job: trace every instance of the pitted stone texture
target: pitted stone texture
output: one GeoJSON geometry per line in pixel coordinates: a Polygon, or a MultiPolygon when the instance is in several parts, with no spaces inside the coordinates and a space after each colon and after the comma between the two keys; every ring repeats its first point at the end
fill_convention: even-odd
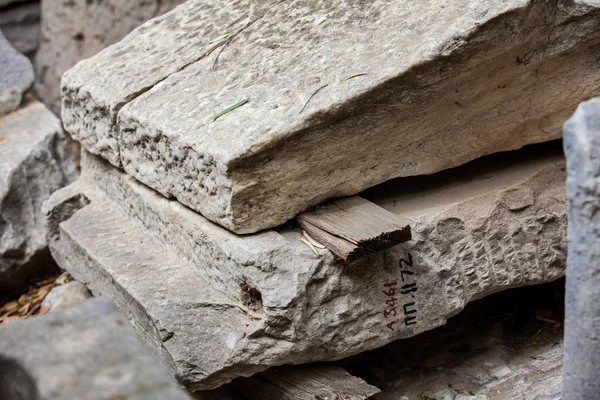
{"type": "Polygon", "coordinates": [[[15,50],[0,32],[0,117],[17,109],[21,103],[24,95],[31,86],[34,78],[33,69],[31,63],[26,57],[15,50]]]}
{"type": "Polygon", "coordinates": [[[419,2],[401,0],[367,3],[361,1],[329,2],[304,1],[240,3],[192,0],[162,17],[147,23],[117,44],[66,73],[63,82],[63,118],[66,129],[90,151],[101,156],[167,197],[172,197],[235,233],[249,233],[278,225],[327,198],[353,194],[394,177],[427,174],[459,165],[483,155],[561,137],[561,125],[577,104],[600,88],[596,57],[600,40],[600,10],[597,5],[563,0],[556,2],[513,0],[486,2],[466,0],[419,2]],[[244,98],[250,102],[214,121],[212,116],[244,98]],[[215,39],[230,34],[217,49],[215,39]]]}
{"type": "Polygon", "coordinates": [[[42,39],[39,51],[36,56],[36,91],[47,105],[56,113],[60,113],[60,80],[63,73],[81,60],[88,58],[110,45],[120,40],[135,28],[150,19],[164,13],[182,3],[185,0],[79,0],[58,2],[54,0],[42,0],[42,39]]]}
{"type": "Polygon", "coordinates": [[[152,351],[141,342],[127,320],[105,299],[91,299],[77,306],[21,321],[11,321],[0,326],[0,352],[18,360],[36,379],[42,398],[47,400],[74,399],[114,400],[118,399],[137,400],[182,400],[190,398],[171,378],[167,368],[153,356],[152,351]]]}
{"type": "Polygon", "coordinates": [[[342,362],[344,367],[382,389],[382,393],[376,396],[377,400],[549,400],[561,400],[562,346],[562,326],[554,327],[546,322],[535,320],[534,313],[538,307],[552,312],[552,319],[562,320],[560,299],[564,289],[559,281],[555,284],[543,285],[533,288],[516,289],[489,297],[468,307],[445,326],[409,340],[397,341],[381,349],[368,353],[363,353],[342,362]]]}
{"type": "MultiPolygon", "coordinates": [[[[383,391],[372,398],[378,400],[561,400],[561,388],[563,327],[554,327],[547,322],[536,320],[532,311],[537,309],[552,310],[551,319],[562,320],[560,310],[563,305],[560,295],[565,291],[561,280],[555,283],[511,290],[489,296],[468,306],[444,326],[409,339],[396,341],[376,350],[362,353],[336,363],[383,391]]],[[[234,385],[226,385],[216,390],[198,393],[196,400],[247,400],[245,394],[257,385],[252,382],[254,378],[238,380],[234,385]]],[[[254,392],[252,399],[267,398],[266,393],[254,392]]]]}
{"type": "Polygon", "coordinates": [[[45,237],[44,222],[41,212],[41,204],[56,190],[72,182],[77,177],[74,165],[68,156],[60,121],[40,102],[31,102],[19,110],[0,118],[0,291],[12,289],[37,273],[47,265],[40,258],[47,254],[47,242],[45,237]]]}
{"type": "Polygon", "coordinates": [[[566,293],[564,400],[600,398],[600,376],[597,371],[600,360],[600,339],[598,335],[600,316],[600,298],[598,290],[600,286],[600,222],[598,218],[600,206],[600,97],[581,104],[575,113],[564,126],[564,144],[568,168],[569,225],[568,230],[568,242],[569,250],[566,293]]]}
{"type": "Polygon", "coordinates": [[[33,59],[33,57],[38,47],[40,40],[40,4],[37,0],[12,7],[6,9],[0,10],[0,29],[6,38],[15,49],[33,59]]]}
{"type": "Polygon", "coordinates": [[[82,175],[78,182],[54,194],[44,206],[49,225],[51,249],[57,262],[94,291],[112,298],[156,348],[161,349],[183,383],[194,389],[214,388],[240,375],[248,375],[274,365],[338,359],[440,326],[472,300],[506,288],[550,281],[564,275],[566,236],[565,174],[561,155],[548,156],[534,152],[516,158],[530,160],[517,165],[509,160],[494,161],[486,167],[478,166],[424,188],[413,182],[392,182],[374,202],[410,220],[414,240],[347,266],[337,262],[328,250],[318,250],[318,256],[300,241],[301,233],[291,227],[240,237],[214,224],[175,201],[166,199],[97,157],[85,153],[82,175]]]}

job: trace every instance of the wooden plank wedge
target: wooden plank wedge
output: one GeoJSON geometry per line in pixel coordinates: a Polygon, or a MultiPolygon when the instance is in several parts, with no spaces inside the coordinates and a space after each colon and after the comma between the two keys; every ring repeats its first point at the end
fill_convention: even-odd
{"type": "Polygon", "coordinates": [[[381,251],[410,240],[411,236],[410,226],[406,220],[359,196],[353,196],[336,200],[319,206],[296,217],[297,222],[301,228],[313,238],[335,254],[339,258],[347,262],[355,260],[361,257],[381,251]]]}
{"type": "Polygon", "coordinates": [[[235,393],[239,395],[246,400],[296,400],[331,399],[364,400],[382,391],[378,388],[369,384],[362,379],[352,375],[342,368],[338,366],[326,364],[308,364],[304,365],[275,367],[246,379],[238,379],[231,384],[235,393]]]}

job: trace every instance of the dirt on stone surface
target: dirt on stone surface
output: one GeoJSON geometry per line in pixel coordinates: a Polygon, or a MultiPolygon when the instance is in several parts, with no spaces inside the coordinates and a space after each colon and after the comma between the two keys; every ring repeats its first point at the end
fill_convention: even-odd
{"type": "Polygon", "coordinates": [[[0,323],[5,323],[9,321],[27,318],[36,315],[42,315],[49,311],[48,307],[42,306],[42,302],[48,293],[55,287],[69,282],[73,280],[72,276],[66,272],[59,270],[52,275],[33,282],[27,285],[22,291],[8,295],[0,295],[0,323]]]}

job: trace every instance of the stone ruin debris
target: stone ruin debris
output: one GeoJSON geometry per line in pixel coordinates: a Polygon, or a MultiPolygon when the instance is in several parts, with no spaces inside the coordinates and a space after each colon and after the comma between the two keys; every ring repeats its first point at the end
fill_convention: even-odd
{"type": "Polygon", "coordinates": [[[50,248],[57,262],[97,294],[110,298],[190,390],[205,390],[281,365],[337,360],[439,327],[471,301],[505,289],[552,281],[565,275],[567,214],[565,161],[558,140],[562,135],[562,125],[578,103],[598,92],[597,55],[600,42],[600,10],[597,2],[582,1],[422,2],[391,0],[383,2],[225,2],[190,0],[175,9],[140,26],[121,41],[73,67],[62,78],[62,118],[65,129],[84,147],[81,178],[55,193],[43,206],[50,248]],[[399,231],[380,235],[378,243],[354,258],[339,249],[357,243],[372,211],[386,217],[399,231]],[[349,215],[346,196],[357,196],[350,202],[362,212],[349,215]],[[306,220],[317,230],[305,235],[306,220]]]}
{"type": "Polygon", "coordinates": [[[51,193],[73,181],[76,177],[75,166],[69,157],[60,120],[41,103],[27,96],[34,79],[33,68],[29,60],[10,46],[0,31],[0,293],[15,290],[30,278],[39,276],[51,264],[49,255],[41,210],[42,203],[47,200],[51,193]]]}

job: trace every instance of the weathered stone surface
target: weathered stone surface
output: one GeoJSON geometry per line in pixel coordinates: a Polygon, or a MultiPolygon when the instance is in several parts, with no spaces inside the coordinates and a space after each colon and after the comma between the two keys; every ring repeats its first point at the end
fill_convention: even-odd
{"type": "Polygon", "coordinates": [[[257,2],[249,3],[193,0],[165,15],[145,24],[117,44],[68,71],[63,78],[63,119],[66,129],[92,153],[98,154],[149,186],[172,197],[236,233],[249,233],[277,225],[327,198],[352,194],[394,177],[427,174],[459,165],[482,155],[561,137],[561,125],[578,103],[600,89],[597,55],[600,41],[600,10],[597,3],[565,0],[555,2],[518,0],[487,2],[468,0],[421,2],[390,0],[382,2],[257,2]],[[250,102],[214,121],[214,115],[244,98],[250,102]]]}
{"type": "Polygon", "coordinates": [[[240,375],[248,375],[274,365],[338,359],[440,326],[473,299],[510,287],[550,281],[564,274],[566,243],[566,206],[563,162],[559,147],[552,155],[538,149],[466,166],[464,170],[426,179],[428,187],[416,179],[393,181],[369,196],[379,205],[410,220],[414,240],[348,265],[337,262],[328,250],[319,250],[318,256],[300,241],[301,233],[291,226],[240,237],[212,223],[174,200],[168,200],[99,158],[85,153],[82,177],[72,185],[55,193],[44,206],[52,252],[58,263],[93,290],[113,299],[153,346],[160,350],[185,384],[194,389],[216,387],[240,375]],[[514,159],[527,160],[517,164],[514,159]]]}
{"type": "MultiPolygon", "coordinates": [[[[471,304],[462,312],[448,321],[447,325],[409,339],[396,341],[376,350],[360,354],[332,364],[341,366],[383,390],[372,398],[378,400],[561,400],[562,346],[562,326],[556,327],[549,323],[535,320],[535,309],[541,309],[551,312],[552,319],[562,320],[561,312],[555,308],[563,306],[560,295],[565,291],[562,280],[555,283],[511,290],[493,295],[471,304]]],[[[262,373],[251,378],[241,379],[216,390],[196,393],[196,400],[233,400],[260,399],[266,391],[246,395],[257,385],[253,382],[262,378],[262,373]]],[[[313,364],[302,366],[309,369],[313,364]]]]}
{"type": "Polygon", "coordinates": [[[50,310],[56,309],[61,307],[70,306],[77,304],[91,297],[92,296],[88,289],[82,283],[76,281],[72,281],[65,284],[54,287],[46,296],[42,302],[42,306],[49,307],[50,310]]]}
{"type": "Polygon", "coordinates": [[[20,52],[32,58],[37,50],[40,40],[40,3],[37,1],[32,1],[18,6],[0,10],[0,29],[12,46],[20,52]]]}
{"type": "Polygon", "coordinates": [[[23,96],[32,85],[34,77],[32,64],[26,57],[15,50],[0,32],[0,116],[11,112],[17,109],[21,103],[23,96]]]}
{"type": "Polygon", "coordinates": [[[600,246],[600,222],[598,218],[600,206],[600,98],[595,98],[580,105],[575,113],[564,126],[564,147],[567,158],[568,174],[567,188],[569,203],[568,246],[569,252],[567,274],[565,334],[565,351],[564,400],[587,399],[600,399],[600,375],[597,368],[600,363],[600,246]]]}
{"type": "Polygon", "coordinates": [[[0,326],[0,353],[18,359],[36,379],[42,398],[46,400],[61,399],[84,399],[105,400],[122,399],[135,400],[150,399],[154,400],[189,399],[188,395],[180,389],[170,376],[167,369],[139,339],[127,320],[105,299],[91,299],[77,306],[21,321],[11,321],[0,326]]]}
{"type": "MultiPolygon", "coordinates": [[[[511,301],[508,292],[496,300],[515,307],[510,308],[495,304],[489,308],[476,305],[463,315],[459,315],[446,326],[410,340],[395,342],[370,354],[361,354],[346,362],[348,368],[361,370],[361,377],[382,388],[382,393],[375,398],[379,400],[561,400],[561,382],[563,349],[562,326],[554,327],[546,322],[536,321],[533,313],[540,300],[531,296],[521,295],[522,302],[511,301]],[[504,310],[504,316],[499,315],[504,310]]],[[[551,302],[551,297],[546,299],[546,305],[551,302]]],[[[556,319],[560,320],[561,315],[556,315],[556,319]]]]}
{"type": "Polygon", "coordinates": [[[42,0],[42,40],[36,58],[36,91],[47,105],[56,113],[60,113],[60,79],[64,72],[81,60],[90,57],[106,47],[118,41],[140,24],[169,10],[183,2],[185,0],[77,0],[66,2],[58,2],[54,0],[42,0]]]}
{"type": "Polygon", "coordinates": [[[41,212],[41,204],[49,197],[51,193],[73,181],[76,176],[75,167],[66,154],[66,148],[60,121],[40,102],[31,102],[19,110],[0,118],[0,291],[11,289],[39,272],[45,265],[40,258],[47,254],[47,242],[45,237],[44,222],[41,212]]]}

